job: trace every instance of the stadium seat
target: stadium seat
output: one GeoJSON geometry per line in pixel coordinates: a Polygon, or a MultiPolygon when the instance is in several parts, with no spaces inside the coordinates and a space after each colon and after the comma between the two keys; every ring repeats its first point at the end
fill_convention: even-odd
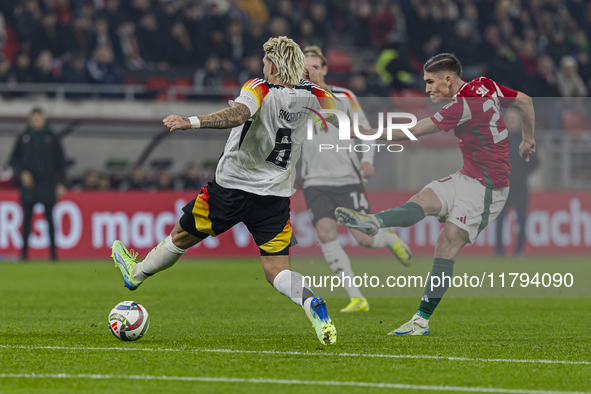
{"type": "MultiPolygon", "coordinates": [[[[192,87],[193,83],[193,81],[189,78],[184,78],[180,77],[174,79],[172,85],[173,87],[188,88],[192,87]]],[[[187,99],[188,94],[184,92],[178,93],[180,92],[177,92],[174,99],[183,101],[187,99]]]]}
{"type": "Polygon", "coordinates": [[[352,60],[348,52],[341,50],[328,50],[326,54],[327,61],[330,66],[331,72],[351,72],[353,68],[352,60]]]}
{"type": "Polygon", "coordinates": [[[564,131],[576,132],[577,131],[587,131],[591,130],[591,125],[587,116],[583,113],[577,110],[564,110],[562,113],[562,123],[564,131]]]}
{"type": "MultiPolygon", "coordinates": [[[[227,79],[225,80],[224,80],[222,85],[224,89],[233,89],[237,90],[239,87],[238,82],[233,79],[227,79]]],[[[232,100],[236,98],[236,94],[229,94],[224,96],[224,100],[232,100]]]]}
{"type": "Polygon", "coordinates": [[[153,94],[154,94],[157,101],[167,101],[168,99],[167,89],[170,85],[170,81],[166,78],[162,77],[152,77],[147,80],[146,86],[148,90],[153,94]]]}

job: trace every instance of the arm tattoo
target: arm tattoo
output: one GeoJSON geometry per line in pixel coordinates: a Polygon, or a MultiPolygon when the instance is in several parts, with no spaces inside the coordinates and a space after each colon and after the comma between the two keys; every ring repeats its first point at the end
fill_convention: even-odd
{"type": "Polygon", "coordinates": [[[201,128],[205,128],[224,129],[238,126],[246,122],[250,116],[250,110],[246,105],[235,103],[233,106],[209,115],[200,116],[199,119],[201,123],[201,128]]]}

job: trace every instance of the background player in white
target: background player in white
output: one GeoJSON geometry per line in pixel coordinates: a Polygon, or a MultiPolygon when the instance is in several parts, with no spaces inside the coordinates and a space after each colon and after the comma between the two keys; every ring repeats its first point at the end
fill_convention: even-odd
{"type": "MultiPolygon", "coordinates": [[[[370,209],[362,179],[372,176],[375,170],[373,166],[374,148],[364,153],[360,161],[356,152],[345,149],[319,151],[320,144],[349,147],[352,141],[339,141],[337,128],[329,124],[328,129],[315,126],[313,139],[304,141],[302,157],[302,177],[305,197],[310,217],[317,231],[321,247],[325,258],[330,267],[337,276],[351,278],[343,282],[351,302],[340,312],[369,311],[369,304],[359,288],[352,284],[354,275],[349,257],[341,246],[337,238],[337,222],[334,216],[334,210],[340,205],[364,213],[369,213],[370,209]]],[[[393,251],[399,261],[406,266],[410,265],[411,253],[407,246],[390,230],[380,230],[373,238],[355,229],[350,229],[351,233],[359,244],[367,248],[381,248],[386,247],[393,251]]],[[[357,113],[360,125],[368,129],[371,127],[354,93],[348,89],[328,84],[331,93],[340,99],[350,115],[357,113]]],[[[322,83],[328,71],[327,61],[319,46],[310,46],[303,49],[307,66],[315,69],[322,83]]]]}
{"type": "MultiPolygon", "coordinates": [[[[439,235],[435,250],[435,257],[431,277],[453,276],[454,258],[467,243],[473,243],[481,231],[496,218],[504,206],[509,190],[509,148],[508,133],[500,108],[512,105],[519,110],[522,121],[522,141],[519,148],[520,156],[529,162],[529,156],[535,153],[534,128],[534,107],[530,97],[522,93],[502,86],[489,79],[482,77],[467,83],[463,81],[461,64],[453,54],[438,54],[424,64],[424,77],[427,92],[434,103],[450,102],[435,115],[421,120],[410,131],[415,137],[453,129],[455,134],[459,138],[464,164],[461,170],[447,177],[430,183],[402,206],[373,215],[365,215],[343,208],[337,208],[337,220],[347,226],[359,229],[371,235],[377,232],[380,227],[398,226],[405,227],[412,226],[428,215],[447,218],[439,235]]],[[[448,279],[432,291],[429,279],[418,310],[411,320],[389,334],[394,335],[429,335],[428,320],[449,286],[448,279]]],[[[392,133],[393,141],[409,139],[400,129],[392,133]]],[[[372,136],[376,131],[364,132],[372,136]]]]}
{"type": "Polygon", "coordinates": [[[232,129],[216,171],[214,180],[208,183],[197,197],[183,208],[184,213],[170,235],[150,252],[142,262],[137,262],[120,241],[115,241],[112,248],[114,260],[130,290],[134,290],[148,277],[173,265],[188,249],[207,237],[221,234],[241,221],[246,225],[260,250],[263,269],[267,280],[279,291],[305,310],[322,344],[336,344],[336,329],[329,316],[323,299],[315,296],[300,273],[290,271],[289,254],[292,238],[292,229],[290,223],[290,196],[294,193],[295,165],[299,157],[302,143],[306,135],[306,116],[301,116],[303,107],[321,108],[323,104],[335,108],[338,103],[329,92],[302,78],[302,74],[316,80],[315,70],[306,71],[304,55],[297,43],[285,37],[270,38],[264,45],[263,71],[265,79],[253,79],[245,83],[238,98],[228,108],[209,115],[186,117],[171,115],[162,120],[165,126],[171,132],[179,129],[206,128],[232,129]]]}

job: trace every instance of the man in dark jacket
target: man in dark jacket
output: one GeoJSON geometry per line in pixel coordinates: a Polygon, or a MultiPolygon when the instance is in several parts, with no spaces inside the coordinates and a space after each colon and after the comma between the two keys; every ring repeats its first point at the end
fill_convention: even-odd
{"type": "Polygon", "coordinates": [[[53,134],[42,110],[36,107],[30,112],[29,123],[25,132],[19,135],[13,150],[10,162],[14,170],[16,179],[21,192],[21,198],[24,214],[22,259],[27,260],[28,240],[31,229],[31,222],[34,204],[39,203],[44,204],[48,226],[51,249],[51,260],[56,260],[55,228],[53,220],[52,209],[55,203],[65,192],[65,187],[63,183],[65,174],[65,160],[59,137],[53,134]]]}
{"type": "Polygon", "coordinates": [[[504,248],[503,241],[503,225],[505,215],[510,208],[515,208],[517,215],[517,222],[519,226],[516,243],[515,252],[515,257],[520,257],[522,253],[525,241],[525,228],[528,208],[529,196],[528,177],[540,163],[536,154],[531,155],[529,162],[525,162],[519,155],[519,145],[521,142],[521,119],[518,111],[512,109],[508,109],[504,116],[505,121],[509,132],[511,172],[509,177],[510,187],[508,198],[503,209],[500,213],[496,221],[496,254],[502,257],[504,248]]]}

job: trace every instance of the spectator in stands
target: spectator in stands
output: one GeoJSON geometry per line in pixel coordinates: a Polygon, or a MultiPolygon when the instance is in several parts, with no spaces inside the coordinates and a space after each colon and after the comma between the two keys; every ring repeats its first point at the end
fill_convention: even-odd
{"type": "Polygon", "coordinates": [[[53,67],[53,56],[50,50],[43,50],[38,56],[35,62],[35,67],[31,71],[33,78],[33,82],[46,83],[50,83],[57,82],[57,79],[54,74],[53,67]]]}
{"type": "Polygon", "coordinates": [[[54,204],[67,192],[64,185],[65,171],[65,158],[59,137],[54,134],[41,108],[36,108],[31,111],[26,131],[18,136],[11,156],[10,163],[13,168],[21,193],[21,199],[24,214],[22,260],[28,260],[28,246],[33,208],[36,203],[42,203],[45,208],[45,213],[48,224],[50,242],[51,260],[57,260],[55,237],[55,230],[52,211],[54,204]]]}
{"type": "Polygon", "coordinates": [[[166,59],[169,64],[181,67],[187,67],[195,65],[195,55],[194,47],[188,32],[185,26],[182,22],[176,22],[170,26],[166,51],[168,55],[166,59]]]}
{"type": "Polygon", "coordinates": [[[44,15],[41,22],[41,26],[40,30],[32,44],[32,53],[37,54],[44,50],[49,50],[56,56],[61,56],[64,52],[64,48],[62,43],[63,35],[61,27],[57,23],[57,16],[52,12],[44,15]]]}
{"type": "Polygon", "coordinates": [[[579,52],[577,57],[579,66],[578,70],[585,84],[590,91],[591,89],[591,61],[589,53],[584,51],[579,52]]]}
{"type": "MultiPolygon", "coordinates": [[[[90,77],[85,66],[85,60],[82,54],[78,53],[74,53],[66,63],[62,67],[60,76],[59,80],[64,83],[86,84],[91,82],[90,77]]],[[[84,93],[67,93],[66,97],[71,98],[77,98],[84,97],[84,93]]]]}
{"type": "Polygon", "coordinates": [[[245,58],[243,62],[243,70],[239,73],[238,80],[239,85],[241,86],[247,81],[254,78],[259,78],[262,76],[261,59],[258,55],[252,55],[245,58]]]}
{"type": "Polygon", "coordinates": [[[24,0],[20,5],[16,7],[14,11],[16,26],[16,28],[23,50],[30,50],[33,43],[42,30],[41,22],[43,17],[43,13],[38,0],[24,0]]]}
{"type": "Polygon", "coordinates": [[[526,73],[529,78],[533,77],[536,73],[536,65],[538,56],[536,47],[535,42],[530,40],[526,40],[520,48],[516,48],[518,57],[524,66],[526,73]]]}
{"type": "Polygon", "coordinates": [[[314,25],[310,19],[306,18],[300,20],[298,33],[296,39],[296,40],[302,49],[308,46],[322,46],[323,42],[315,33],[314,29],[314,25]]]}
{"type": "Polygon", "coordinates": [[[463,70],[463,75],[465,75],[467,79],[465,80],[471,80],[480,76],[481,76],[480,70],[478,64],[483,62],[479,44],[472,26],[469,20],[461,19],[456,22],[454,27],[455,37],[449,42],[445,44],[445,48],[449,48],[449,52],[454,53],[458,59],[461,59],[463,70]]]}
{"type": "Polygon", "coordinates": [[[93,53],[93,58],[87,62],[87,70],[91,80],[96,83],[111,84],[118,84],[123,82],[123,74],[119,67],[114,63],[112,50],[106,46],[98,46],[93,53]]]}
{"type": "Polygon", "coordinates": [[[504,256],[504,250],[503,240],[504,230],[504,218],[508,210],[512,208],[516,209],[518,227],[517,240],[514,253],[516,257],[521,257],[525,241],[525,230],[529,199],[528,177],[535,170],[539,163],[537,154],[532,154],[528,163],[519,155],[519,146],[522,140],[521,129],[521,118],[517,109],[509,108],[503,116],[509,132],[511,173],[509,177],[510,187],[508,198],[503,209],[497,218],[496,223],[496,252],[497,256],[504,256]]]}
{"type": "Polygon", "coordinates": [[[140,54],[140,47],[136,33],[135,22],[132,20],[125,20],[119,27],[117,33],[117,43],[114,49],[116,52],[116,56],[119,60],[119,64],[123,64],[128,70],[140,70],[144,68],[145,63],[140,54]]]}
{"type": "Polygon", "coordinates": [[[167,169],[162,169],[158,171],[156,178],[156,183],[155,185],[157,190],[161,191],[170,190],[173,188],[173,179],[170,173],[167,169]]]}
{"type": "Polygon", "coordinates": [[[62,38],[63,43],[67,51],[74,51],[83,53],[86,56],[90,55],[95,47],[97,47],[97,41],[96,34],[94,30],[94,26],[89,18],[79,16],[72,20],[71,26],[64,26],[64,35],[62,38]]]}
{"type": "Polygon", "coordinates": [[[188,163],[185,167],[183,173],[177,180],[175,184],[175,189],[184,190],[192,190],[201,189],[206,184],[201,179],[198,167],[195,163],[188,163]]]}
{"type": "Polygon", "coordinates": [[[241,21],[235,20],[229,23],[226,29],[226,39],[230,54],[230,58],[236,66],[240,65],[245,54],[245,37],[243,31],[243,27],[241,21]]]}
{"type": "Polygon", "coordinates": [[[122,190],[147,190],[149,187],[149,183],[146,177],[143,169],[141,165],[134,165],[131,171],[130,178],[123,181],[118,187],[122,190]]]}
{"type": "Polygon", "coordinates": [[[112,187],[112,182],[111,177],[107,174],[103,174],[99,176],[99,190],[106,191],[110,190],[112,187]]]}
{"type": "Polygon", "coordinates": [[[94,26],[95,30],[97,46],[106,46],[113,49],[113,43],[116,41],[114,37],[111,33],[108,19],[101,18],[96,21],[94,26]]]}
{"type": "MultiPolygon", "coordinates": [[[[99,19],[103,19],[108,21],[109,29],[111,37],[115,35],[117,28],[122,22],[128,18],[126,10],[121,7],[120,0],[105,0],[104,8],[99,12],[98,17],[99,19]]],[[[100,45],[105,45],[105,43],[100,43],[100,45]]]]}
{"type": "Polygon", "coordinates": [[[85,172],[85,173],[83,177],[82,184],[83,189],[86,190],[95,190],[99,189],[99,174],[94,170],[90,169],[85,172]]]}
{"type": "Polygon", "coordinates": [[[141,56],[147,63],[149,68],[167,69],[168,64],[161,55],[167,51],[166,38],[160,31],[158,21],[154,13],[149,13],[142,16],[139,22],[137,35],[141,56]]]}
{"type": "Polygon", "coordinates": [[[33,76],[30,65],[31,61],[30,56],[26,52],[22,52],[16,55],[16,59],[14,65],[10,71],[9,82],[28,83],[33,82],[33,76]]]}
{"type": "Polygon", "coordinates": [[[551,57],[547,56],[543,56],[538,59],[536,75],[530,81],[528,89],[532,97],[558,97],[559,93],[557,85],[557,79],[553,69],[555,67],[551,57]]]}
{"type": "Polygon", "coordinates": [[[547,54],[551,57],[555,64],[558,64],[561,60],[563,58],[571,53],[571,49],[570,46],[566,40],[566,35],[564,31],[558,30],[552,34],[550,43],[546,49],[547,54]]]}
{"type": "Polygon", "coordinates": [[[0,82],[4,83],[8,82],[10,75],[11,68],[11,64],[9,60],[4,54],[0,53],[0,82]]]}
{"type": "Polygon", "coordinates": [[[557,84],[561,97],[585,97],[588,93],[587,87],[583,80],[577,71],[577,62],[575,58],[571,56],[564,56],[560,62],[560,67],[557,73],[557,84]]]}
{"type": "Polygon", "coordinates": [[[197,71],[194,78],[194,84],[196,88],[221,88],[223,80],[221,70],[221,64],[220,59],[216,56],[211,56],[205,63],[205,67],[197,71]]]}
{"type": "Polygon", "coordinates": [[[178,22],[179,15],[178,10],[172,0],[162,0],[160,3],[160,7],[157,11],[158,18],[163,30],[170,30],[173,25],[178,22]]]}
{"type": "Polygon", "coordinates": [[[248,28],[248,32],[245,38],[245,52],[250,55],[258,55],[261,59],[264,53],[262,49],[264,44],[267,39],[264,28],[261,24],[255,22],[251,22],[248,28]]]}

